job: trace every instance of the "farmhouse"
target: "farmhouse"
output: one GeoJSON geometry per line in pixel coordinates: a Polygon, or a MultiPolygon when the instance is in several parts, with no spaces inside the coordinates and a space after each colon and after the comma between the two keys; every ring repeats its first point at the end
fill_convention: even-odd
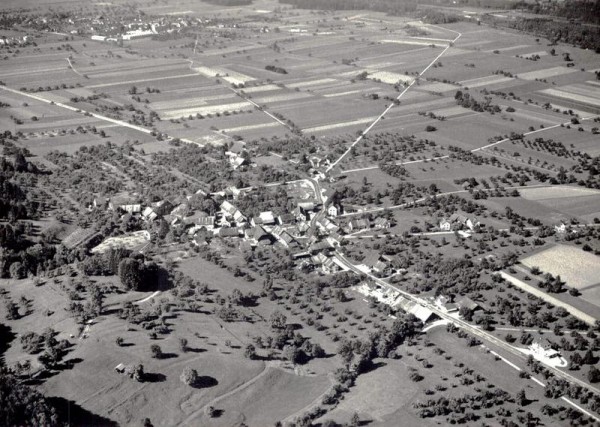
{"type": "Polygon", "coordinates": [[[443,231],[451,231],[452,227],[452,225],[450,221],[448,219],[444,218],[440,221],[439,226],[440,230],[443,231]]]}
{"type": "Polygon", "coordinates": [[[435,301],[435,305],[441,310],[447,313],[454,312],[458,311],[458,305],[452,302],[450,298],[441,295],[437,297],[435,301]]]}
{"type": "Polygon", "coordinates": [[[141,205],[136,197],[124,194],[122,195],[118,195],[111,198],[108,206],[110,210],[116,211],[119,210],[130,213],[141,213],[141,205]]]}
{"type": "Polygon", "coordinates": [[[469,230],[474,231],[480,224],[476,217],[472,216],[468,217],[460,214],[455,214],[450,215],[449,222],[452,224],[456,224],[464,226],[468,228],[469,230]]]}
{"type": "Polygon", "coordinates": [[[388,219],[381,217],[377,218],[376,218],[373,223],[374,228],[381,229],[389,229],[391,225],[390,221],[388,219]]]}
{"type": "Polygon", "coordinates": [[[476,311],[482,308],[481,307],[478,303],[477,303],[468,297],[465,296],[456,301],[456,305],[460,308],[464,307],[472,311],[476,311]]]}
{"type": "Polygon", "coordinates": [[[348,230],[351,231],[359,231],[368,229],[370,226],[369,221],[365,219],[353,219],[355,220],[351,220],[348,224],[348,230]]]}

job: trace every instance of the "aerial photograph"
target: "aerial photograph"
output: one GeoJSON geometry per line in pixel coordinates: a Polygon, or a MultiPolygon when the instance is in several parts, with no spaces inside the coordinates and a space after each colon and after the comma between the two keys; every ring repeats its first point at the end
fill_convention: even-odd
{"type": "Polygon", "coordinates": [[[0,0],[0,427],[275,427],[600,426],[600,0],[0,0]]]}

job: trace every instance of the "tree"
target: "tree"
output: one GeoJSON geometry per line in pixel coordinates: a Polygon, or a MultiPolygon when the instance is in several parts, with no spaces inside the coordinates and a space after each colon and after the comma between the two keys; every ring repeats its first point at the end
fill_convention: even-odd
{"type": "Polygon", "coordinates": [[[600,370],[598,370],[595,366],[591,366],[588,372],[587,378],[590,383],[595,383],[600,381],[600,370]]]}
{"type": "Polygon", "coordinates": [[[253,344],[249,344],[245,346],[244,352],[244,356],[249,359],[252,360],[254,360],[255,359],[257,355],[255,346],[253,344]]]}
{"type": "Polygon", "coordinates": [[[349,425],[352,427],[358,427],[360,424],[360,419],[358,413],[355,412],[351,418],[350,423],[349,425]]]}
{"type": "Polygon", "coordinates": [[[138,382],[143,382],[145,377],[144,368],[142,364],[138,364],[133,367],[133,369],[131,375],[132,378],[138,382]]]}
{"type": "Polygon", "coordinates": [[[205,413],[208,417],[213,418],[217,415],[217,410],[212,406],[207,406],[205,409],[205,413]]]}
{"type": "Polygon", "coordinates": [[[154,427],[150,419],[148,418],[146,418],[142,420],[142,427],[154,427]]]}
{"type": "Polygon", "coordinates": [[[285,328],[287,320],[287,318],[284,314],[277,310],[270,315],[269,321],[272,329],[281,329],[285,328]]]}
{"type": "Polygon", "coordinates": [[[520,406],[525,406],[528,402],[528,400],[526,396],[525,391],[526,390],[522,389],[517,393],[516,398],[516,403],[520,406]]]}
{"type": "Polygon", "coordinates": [[[16,279],[21,279],[25,278],[26,274],[26,271],[21,262],[17,261],[17,262],[12,263],[9,268],[9,273],[11,278],[16,279]]]}
{"type": "Polygon", "coordinates": [[[180,377],[180,380],[185,384],[192,386],[197,382],[198,378],[198,374],[196,370],[189,367],[185,367],[180,377]]]}
{"type": "Polygon", "coordinates": [[[186,352],[188,351],[188,340],[184,338],[180,338],[179,341],[179,346],[181,351],[185,353],[186,352]]]}
{"type": "Polygon", "coordinates": [[[122,346],[124,342],[123,338],[119,336],[119,337],[116,338],[115,342],[117,346],[122,346]]]}
{"type": "Polygon", "coordinates": [[[119,277],[123,285],[129,289],[134,290],[141,290],[143,283],[143,266],[141,262],[136,259],[126,258],[119,261],[118,271],[119,277]]]}
{"type": "Polygon", "coordinates": [[[159,359],[163,357],[163,355],[161,347],[157,344],[153,344],[150,348],[151,352],[151,356],[154,358],[159,359]]]}

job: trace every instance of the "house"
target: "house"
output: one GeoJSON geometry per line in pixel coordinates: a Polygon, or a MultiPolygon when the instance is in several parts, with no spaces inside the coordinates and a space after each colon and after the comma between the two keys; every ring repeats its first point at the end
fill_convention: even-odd
{"type": "Polygon", "coordinates": [[[157,202],[152,205],[153,209],[153,211],[157,213],[157,215],[162,216],[169,214],[175,207],[172,203],[167,200],[162,200],[158,202],[157,202]]]}
{"type": "Polygon", "coordinates": [[[122,374],[126,372],[127,368],[127,365],[123,364],[124,363],[120,363],[113,369],[117,372],[122,374]]]}
{"type": "Polygon", "coordinates": [[[245,216],[233,205],[229,201],[224,201],[220,206],[223,213],[224,220],[233,220],[237,226],[241,226],[245,224],[247,220],[245,216]]]}
{"type": "Polygon", "coordinates": [[[328,252],[334,249],[333,245],[328,241],[327,240],[324,240],[314,243],[309,246],[309,252],[313,254],[315,254],[321,252],[328,252]]]}
{"type": "Polygon", "coordinates": [[[359,231],[367,229],[370,227],[369,221],[365,219],[353,219],[355,220],[351,220],[348,224],[348,229],[351,231],[359,231]]]}
{"type": "Polygon", "coordinates": [[[218,234],[219,237],[225,238],[240,237],[240,233],[237,227],[224,227],[219,229],[218,234]]]}
{"type": "Polygon", "coordinates": [[[216,218],[215,216],[201,216],[197,218],[196,223],[198,226],[206,228],[209,231],[214,229],[216,218]]]}
{"type": "Polygon", "coordinates": [[[232,155],[234,156],[230,156],[229,160],[232,167],[235,170],[244,165],[248,164],[248,159],[239,155],[232,155]]]}
{"type": "Polygon", "coordinates": [[[374,228],[381,229],[389,229],[391,225],[390,221],[388,219],[381,217],[379,217],[374,220],[373,224],[374,228]]]}
{"type": "Polygon", "coordinates": [[[402,310],[405,312],[413,315],[423,323],[425,323],[437,316],[433,312],[433,311],[426,307],[415,302],[401,296],[397,298],[397,302],[393,306],[393,308],[402,310]]]}
{"type": "Polygon", "coordinates": [[[119,210],[129,213],[141,213],[141,205],[137,198],[124,194],[122,195],[118,195],[111,198],[108,206],[110,210],[116,211],[119,210]]]}
{"type": "Polygon", "coordinates": [[[559,234],[563,234],[566,233],[567,229],[566,223],[562,222],[559,224],[554,226],[555,232],[559,234]]]}
{"type": "Polygon", "coordinates": [[[109,202],[107,198],[100,196],[99,197],[95,197],[93,200],[93,207],[97,209],[104,209],[108,208],[109,202]]]}
{"type": "Polygon", "coordinates": [[[296,218],[294,214],[290,213],[286,213],[279,216],[278,219],[279,224],[285,225],[289,224],[293,224],[296,222],[296,218]]]}
{"type": "Polygon", "coordinates": [[[340,210],[337,205],[331,204],[327,209],[327,215],[331,217],[336,217],[339,215],[340,211],[340,210]]]}
{"type": "Polygon", "coordinates": [[[276,220],[275,217],[271,211],[264,211],[266,212],[261,212],[258,217],[253,217],[251,220],[251,224],[255,226],[258,225],[264,225],[271,226],[276,224],[276,220]]]}
{"type": "Polygon", "coordinates": [[[237,199],[241,194],[241,190],[239,189],[235,186],[230,186],[224,189],[223,191],[223,195],[225,198],[232,199],[237,199]]]}
{"type": "Polygon", "coordinates": [[[386,262],[380,259],[376,261],[372,268],[372,271],[376,273],[377,275],[382,276],[386,276],[392,273],[393,270],[390,265],[386,262]]]}
{"type": "Polygon", "coordinates": [[[319,219],[316,223],[319,228],[323,230],[327,233],[335,233],[339,230],[339,226],[334,222],[331,219],[324,217],[320,218],[319,219]]]}
{"type": "Polygon", "coordinates": [[[452,224],[459,224],[468,228],[473,232],[480,224],[476,217],[472,216],[468,217],[460,214],[454,214],[450,215],[449,222],[452,224]]]}
{"type": "Polygon", "coordinates": [[[280,225],[277,225],[270,230],[271,234],[277,238],[287,231],[280,225]]]}
{"type": "Polygon", "coordinates": [[[181,203],[173,209],[170,213],[171,216],[180,218],[184,218],[189,213],[190,209],[189,205],[186,203],[181,203]]]}
{"type": "Polygon", "coordinates": [[[466,297],[461,297],[456,303],[459,309],[464,307],[474,312],[474,311],[481,309],[481,306],[477,303],[468,297],[464,296],[466,297]]]}
{"type": "Polygon", "coordinates": [[[158,218],[158,214],[152,209],[154,208],[147,206],[142,212],[142,218],[147,221],[151,222],[157,219],[158,218]]]}
{"type": "Polygon", "coordinates": [[[441,295],[437,297],[435,301],[435,305],[441,310],[447,313],[458,311],[458,305],[452,302],[450,298],[441,295]]]}
{"type": "Polygon", "coordinates": [[[328,258],[322,263],[321,267],[322,271],[326,274],[334,274],[340,271],[341,267],[336,263],[336,259],[332,257],[333,258],[328,258]]]}
{"type": "Polygon", "coordinates": [[[252,228],[246,229],[244,233],[245,238],[254,245],[271,245],[276,241],[275,237],[266,231],[263,226],[259,225],[252,228]]]}
{"type": "Polygon", "coordinates": [[[233,218],[234,214],[238,211],[236,207],[229,202],[227,201],[223,201],[220,206],[220,208],[223,212],[225,217],[229,217],[233,218]]]}
{"type": "Polygon", "coordinates": [[[439,224],[439,227],[441,231],[451,231],[452,227],[452,226],[451,222],[447,219],[443,217],[439,224]]]}
{"type": "Polygon", "coordinates": [[[284,247],[289,248],[295,248],[299,246],[299,243],[295,240],[293,236],[286,231],[285,230],[282,234],[277,237],[277,239],[284,247]]]}

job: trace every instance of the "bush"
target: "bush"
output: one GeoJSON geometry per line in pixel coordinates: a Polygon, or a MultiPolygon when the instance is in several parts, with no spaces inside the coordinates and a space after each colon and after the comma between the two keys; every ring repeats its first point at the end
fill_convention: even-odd
{"type": "Polygon", "coordinates": [[[433,132],[437,130],[437,128],[436,127],[431,125],[427,125],[425,129],[428,132],[433,132]]]}

